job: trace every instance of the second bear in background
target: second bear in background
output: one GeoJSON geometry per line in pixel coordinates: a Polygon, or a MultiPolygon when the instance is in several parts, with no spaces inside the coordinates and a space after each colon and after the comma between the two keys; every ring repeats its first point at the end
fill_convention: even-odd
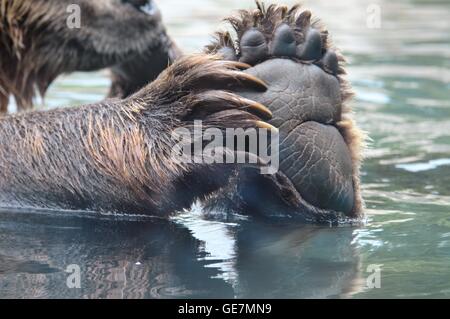
{"type": "Polygon", "coordinates": [[[49,86],[59,75],[76,71],[92,71],[110,67],[112,73],[112,84],[109,96],[123,98],[133,93],[154,79],[181,54],[168,35],[162,22],[160,12],[152,0],[126,0],[122,1],[108,0],[0,0],[0,114],[8,111],[9,96],[14,96],[19,111],[33,108],[33,100],[37,93],[44,95],[49,86]],[[80,25],[70,25],[71,18],[76,18],[78,14],[80,25]]]}

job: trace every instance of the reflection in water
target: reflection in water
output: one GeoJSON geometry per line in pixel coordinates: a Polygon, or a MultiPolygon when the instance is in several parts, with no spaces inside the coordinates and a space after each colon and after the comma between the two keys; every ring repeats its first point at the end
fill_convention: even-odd
{"type": "MultiPolygon", "coordinates": [[[[313,10],[328,25],[334,41],[349,60],[348,74],[356,92],[354,107],[359,123],[373,138],[362,172],[363,192],[367,205],[368,224],[358,228],[327,228],[307,226],[273,226],[239,218],[231,223],[204,220],[197,208],[170,221],[149,219],[123,220],[60,216],[55,217],[33,214],[0,213],[0,297],[230,297],[353,297],[357,298],[450,297],[450,164],[450,89],[450,26],[448,22],[450,2],[439,0],[344,0],[340,1],[304,0],[305,5],[313,10]],[[83,272],[81,290],[66,289],[64,268],[73,263],[79,264],[83,272]],[[382,265],[381,289],[364,289],[368,265],[382,265]],[[381,29],[367,27],[367,7],[372,4],[380,6],[381,29]]],[[[221,26],[220,19],[235,9],[253,7],[254,0],[165,0],[159,2],[170,32],[179,44],[188,51],[198,51],[210,38],[210,34],[221,26]]],[[[60,79],[51,89],[45,102],[49,107],[100,101],[107,92],[108,82],[105,74],[100,72],[94,76],[80,73],[60,79]]],[[[294,0],[278,1],[293,4],[294,0]]]]}
{"type": "Polygon", "coordinates": [[[238,271],[239,279],[236,289],[239,297],[272,298],[314,298],[347,297],[361,290],[364,281],[360,278],[360,265],[359,258],[356,248],[352,245],[353,231],[351,227],[334,228],[292,225],[266,225],[253,221],[248,221],[240,230],[237,236],[238,257],[236,262],[238,271]]]}
{"type": "Polygon", "coordinates": [[[62,216],[58,217],[14,212],[16,213],[2,213],[0,225],[0,295],[5,298],[18,296],[40,298],[170,298],[191,297],[195,298],[272,297],[344,297],[358,290],[359,259],[352,243],[353,231],[349,226],[336,229],[311,226],[266,225],[255,221],[242,221],[239,225],[203,220],[200,215],[189,219],[188,225],[190,229],[178,225],[180,218],[176,222],[154,219],[132,220],[118,220],[111,217],[104,219],[62,216]],[[66,284],[68,275],[65,271],[66,267],[75,263],[81,267],[81,289],[69,289],[66,284]],[[206,243],[195,238],[196,233],[209,239],[206,243]]]}
{"type": "Polygon", "coordinates": [[[203,254],[200,249],[200,242],[192,237],[188,230],[168,221],[153,219],[128,221],[115,219],[111,217],[103,220],[80,217],[32,215],[17,213],[8,214],[4,212],[0,224],[0,261],[3,266],[0,271],[0,297],[44,297],[57,298],[61,297],[94,298],[156,298],[179,297],[233,297],[233,291],[230,286],[222,280],[213,278],[217,275],[217,269],[204,267],[205,262],[200,261],[203,254]],[[68,265],[77,264],[81,269],[81,289],[70,289],[65,285],[68,274],[64,272],[68,265]],[[47,271],[36,271],[40,268],[47,271]]]}

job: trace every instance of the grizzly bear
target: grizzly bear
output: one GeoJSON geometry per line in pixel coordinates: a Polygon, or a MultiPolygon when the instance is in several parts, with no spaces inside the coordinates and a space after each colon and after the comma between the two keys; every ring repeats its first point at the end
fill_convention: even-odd
{"type": "MultiPolygon", "coordinates": [[[[355,126],[348,103],[352,95],[344,70],[344,58],[331,44],[326,29],[312,19],[310,11],[302,11],[299,6],[291,7],[272,5],[267,8],[259,2],[257,10],[240,12],[239,16],[228,19],[236,32],[236,39],[226,32],[218,33],[216,41],[207,47],[206,54],[182,58],[167,69],[154,81],[126,99],[112,99],[98,104],[51,111],[9,116],[0,119],[0,206],[108,211],[163,216],[188,207],[197,199],[204,200],[209,208],[229,208],[265,217],[315,222],[336,223],[361,218],[363,205],[359,182],[359,172],[364,134],[355,126]],[[205,127],[228,128],[255,128],[279,131],[279,171],[271,175],[262,175],[253,167],[206,162],[178,163],[169,156],[175,144],[172,133],[179,128],[192,129],[195,120],[202,120],[205,127]]],[[[248,156],[255,156],[249,149],[248,156]]],[[[226,152],[238,151],[227,148],[226,152]]]]}
{"type": "Polygon", "coordinates": [[[15,98],[18,110],[30,109],[33,105],[33,99],[37,93],[44,95],[48,87],[58,75],[78,71],[89,71],[110,68],[112,75],[112,83],[109,96],[123,98],[135,92],[157,77],[161,72],[181,54],[167,34],[159,12],[152,0],[128,0],[124,1],[108,0],[0,0],[0,113],[6,113],[10,96],[15,98]],[[79,26],[71,20],[73,14],[78,14],[79,26]]]}

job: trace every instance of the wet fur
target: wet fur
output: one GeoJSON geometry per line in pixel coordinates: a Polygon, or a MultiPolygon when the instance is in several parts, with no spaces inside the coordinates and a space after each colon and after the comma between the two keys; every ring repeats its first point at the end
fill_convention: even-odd
{"type": "Polygon", "coordinates": [[[176,162],[170,156],[175,142],[170,134],[174,129],[182,127],[191,128],[193,118],[203,118],[204,126],[217,126],[217,121],[225,121],[227,126],[241,126],[258,117],[239,109],[239,98],[222,102],[223,111],[208,110],[208,100],[218,101],[212,88],[239,86],[249,84],[238,73],[234,63],[222,61],[213,56],[200,55],[183,58],[165,71],[160,77],[142,90],[125,100],[111,99],[97,104],[39,112],[29,112],[0,118],[0,206],[38,208],[88,210],[164,216],[190,206],[193,202],[225,184],[233,168],[176,162]],[[205,98],[204,92],[209,92],[209,98],[205,98]],[[196,116],[198,108],[203,110],[196,116]],[[217,177],[211,181],[212,174],[217,177]]]}
{"type": "MultiPolygon", "coordinates": [[[[52,82],[58,75],[75,71],[89,71],[115,66],[112,70],[112,84],[109,97],[125,97],[133,93],[153,79],[181,54],[167,35],[162,23],[157,18],[152,22],[153,26],[147,25],[148,29],[153,29],[140,42],[122,52],[116,48],[103,47],[104,52],[100,56],[96,49],[88,44],[86,39],[89,35],[82,33],[83,29],[75,31],[59,24],[67,18],[65,3],[52,1],[38,0],[0,0],[0,113],[6,113],[10,96],[14,96],[19,110],[31,109],[33,105],[33,100],[36,94],[43,96],[52,82]],[[87,46],[82,48],[79,43],[87,46]]],[[[78,2],[88,18],[96,18],[88,15],[92,13],[89,6],[84,7],[84,2],[78,2]]]]}

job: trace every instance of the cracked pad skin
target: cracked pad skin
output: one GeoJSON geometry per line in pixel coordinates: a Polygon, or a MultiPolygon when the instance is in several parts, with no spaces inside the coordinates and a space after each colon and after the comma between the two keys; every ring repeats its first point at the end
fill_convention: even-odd
{"type": "Polygon", "coordinates": [[[258,102],[268,106],[273,114],[272,124],[280,129],[280,170],[291,180],[302,197],[310,203],[321,208],[338,210],[346,214],[350,214],[354,204],[351,157],[350,152],[338,130],[332,124],[339,122],[341,114],[341,101],[339,84],[336,78],[324,72],[318,67],[314,65],[299,64],[287,59],[272,59],[256,66],[247,72],[260,78],[268,85],[269,89],[258,97],[249,92],[242,95],[251,99],[258,98],[258,102]]]}

